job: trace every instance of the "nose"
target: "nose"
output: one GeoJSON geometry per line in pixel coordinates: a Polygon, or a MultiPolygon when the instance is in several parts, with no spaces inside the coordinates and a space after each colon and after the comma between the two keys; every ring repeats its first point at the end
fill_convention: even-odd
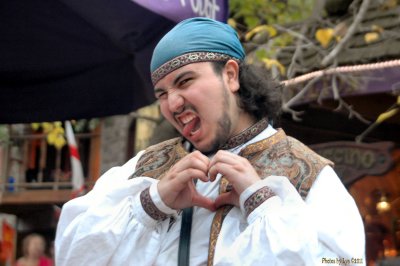
{"type": "Polygon", "coordinates": [[[183,109],[184,103],[184,99],[180,93],[175,90],[171,90],[169,93],[168,98],[168,104],[170,112],[175,113],[180,113],[183,109]]]}

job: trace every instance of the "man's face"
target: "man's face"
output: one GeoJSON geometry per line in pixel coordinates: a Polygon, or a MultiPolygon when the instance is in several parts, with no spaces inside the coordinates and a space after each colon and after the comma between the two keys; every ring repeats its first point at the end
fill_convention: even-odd
{"type": "Polygon", "coordinates": [[[221,75],[217,75],[214,70],[211,63],[207,62],[195,63],[184,66],[168,74],[155,85],[155,95],[159,99],[161,111],[165,118],[188,140],[199,150],[205,153],[212,152],[216,150],[225,143],[228,138],[237,133],[237,121],[239,110],[236,103],[235,94],[239,87],[236,76],[232,76],[229,70],[230,67],[226,65],[221,75]]]}

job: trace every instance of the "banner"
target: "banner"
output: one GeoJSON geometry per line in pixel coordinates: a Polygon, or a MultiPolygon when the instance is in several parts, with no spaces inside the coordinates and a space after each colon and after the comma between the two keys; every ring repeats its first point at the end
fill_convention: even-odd
{"type": "Polygon", "coordinates": [[[85,190],[84,177],[82,165],[80,159],[78,148],[73,131],[70,121],[66,121],[65,124],[66,135],[69,148],[70,154],[72,173],[72,180],[73,192],[72,197],[75,197],[80,195],[84,193],[85,190]]]}
{"type": "Polygon", "coordinates": [[[131,0],[134,2],[152,11],[173,21],[178,22],[184,19],[192,17],[206,17],[225,22],[228,16],[228,0],[151,0],[153,1],[145,0],[131,0]]]}

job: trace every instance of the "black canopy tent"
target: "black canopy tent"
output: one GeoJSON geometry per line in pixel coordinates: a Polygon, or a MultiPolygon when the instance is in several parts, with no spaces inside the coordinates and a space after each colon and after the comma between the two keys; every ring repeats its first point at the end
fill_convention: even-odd
{"type": "Polygon", "coordinates": [[[176,23],[127,0],[3,0],[0,3],[0,124],[23,123],[99,117],[128,113],[154,101],[149,70],[149,63],[152,51],[159,38],[176,23]]]}

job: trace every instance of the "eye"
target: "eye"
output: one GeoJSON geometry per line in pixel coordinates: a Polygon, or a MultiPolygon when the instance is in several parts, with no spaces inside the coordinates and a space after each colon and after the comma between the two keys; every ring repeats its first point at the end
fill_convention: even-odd
{"type": "Polygon", "coordinates": [[[164,91],[164,92],[157,93],[156,96],[157,99],[166,99],[168,94],[166,94],[168,93],[164,91]]]}
{"type": "Polygon", "coordinates": [[[190,78],[186,78],[180,81],[178,85],[180,86],[178,87],[182,87],[186,85],[191,81],[192,81],[192,80],[191,76],[190,78]]]}

